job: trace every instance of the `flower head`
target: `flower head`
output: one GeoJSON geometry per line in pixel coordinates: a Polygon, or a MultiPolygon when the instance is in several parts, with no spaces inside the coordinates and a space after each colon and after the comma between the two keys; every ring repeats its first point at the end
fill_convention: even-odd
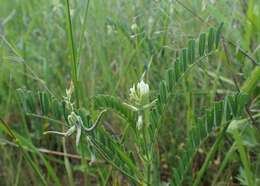
{"type": "Polygon", "coordinates": [[[141,81],[137,83],[137,85],[134,84],[132,88],[130,88],[130,99],[135,101],[137,103],[141,103],[143,101],[144,97],[148,95],[149,93],[149,85],[147,84],[142,80],[141,81]]]}
{"type": "Polygon", "coordinates": [[[147,84],[142,80],[140,80],[142,81],[137,84],[137,89],[141,97],[142,96],[143,96],[149,93],[149,85],[147,84]]]}

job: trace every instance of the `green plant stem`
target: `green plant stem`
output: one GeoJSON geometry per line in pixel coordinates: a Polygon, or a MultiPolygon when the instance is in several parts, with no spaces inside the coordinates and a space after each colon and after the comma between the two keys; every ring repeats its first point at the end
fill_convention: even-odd
{"type": "Polygon", "coordinates": [[[150,179],[151,181],[151,165],[150,161],[148,161],[147,170],[147,185],[149,186],[151,182],[150,179]]]}
{"type": "Polygon", "coordinates": [[[250,76],[244,83],[241,89],[241,92],[245,93],[249,95],[251,95],[254,91],[257,85],[257,84],[260,80],[260,67],[258,66],[256,66],[252,72],[250,76]]]}
{"type": "Polygon", "coordinates": [[[142,125],[143,140],[143,143],[145,147],[144,146],[145,154],[145,158],[144,158],[145,160],[144,165],[145,165],[146,175],[147,179],[146,180],[148,186],[150,182],[149,179],[150,175],[149,171],[150,173],[149,168],[149,159],[148,161],[149,157],[148,147],[147,138],[147,133],[146,126],[147,128],[146,123],[143,127],[142,125]]]}
{"type": "Polygon", "coordinates": [[[67,156],[66,140],[64,137],[62,140],[63,149],[65,156],[64,155],[65,168],[67,172],[69,184],[70,186],[74,186],[74,184],[72,172],[69,160],[67,156]]]}
{"type": "Polygon", "coordinates": [[[251,173],[252,173],[250,169],[250,164],[249,160],[247,156],[246,149],[244,148],[242,140],[240,135],[238,131],[236,129],[233,134],[234,138],[235,138],[236,144],[237,145],[241,160],[245,170],[245,173],[248,185],[251,186],[255,185],[254,184],[253,177],[251,173]]]}
{"type": "Polygon", "coordinates": [[[216,185],[216,183],[221,174],[224,170],[229,161],[236,149],[235,147],[235,143],[232,143],[234,144],[230,147],[229,151],[225,154],[225,157],[221,164],[216,176],[214,176],[214,179],[211,185],[216,185]]]}
{"type": "Polygon", "coordinates": [[[78,71],[77,66],[76,52],[75,49],[73,36],[72,27],[71,19],[70,10],[69,0],[66,0],[66,14],[67,18],[66,21],[69,43],[69,45],[71,49],[72,58],[71,62],[72,70],[71,68],[71,73],[75,89],[76,102],[76,106],[79,107],[79,91],[77,71],[78,71]]]}
{"type": "Polygon", "coordinates": [[[86,3],[84,12],[84,16],[83,23],[81,29],[79,43],[77,53],[76,59],[77,61],[76,60],[77,64],[77,78],[79,78],[80,68],[80,57],[83,47],[82,49],[83,44],[83,40],[85,31],[87,26],[87,19],[89,7],[89,4],[90,0],[87,0],[86,3]]]}
{"type": "Polygon", "coordinates": [[[251,42],[252,34],[253,29],[251,20],[255,19],[253,18],[254,12],[253,14],[254,8],[255,0],[248,0],[247,3],[247,4],[246,21],[244,37],[244,47],[246,50],[250,50],[250,46],[251,42]]]}
{"type": "Polygon", "coordinates": [[[206,158],[206,159],[203,164],[202,167],[198,173],[198,174],[193,184],[193,186],[197,186],[199,185],[204,174],[208,167],[211,160],[212,160],[219,145],[224,136],[228,126],[230,125],[226,124],[224,128],[223,128],[216,141],[210,150],[206,158]]]}
{"type": "MultiPolygon", "coordinates": [[[[145,181],[148,186],[151,184],[151,162],[152,164],[151,157],[152,157],[151,155],[152,147],[150,147],[151,142],[149,132],[149,109],[145,109],[143,113],[143,119],[144,117],[143,123],[144,121],[141,131],[142,129],[143,137],[143,142],[142,142],[144,145],[144,156],[145,156],[144,160],[145,174],[145,181]]],[[[149,103],[149,97],[145,97],[144,103],[145,103],[144,105],[149,103]]]]}

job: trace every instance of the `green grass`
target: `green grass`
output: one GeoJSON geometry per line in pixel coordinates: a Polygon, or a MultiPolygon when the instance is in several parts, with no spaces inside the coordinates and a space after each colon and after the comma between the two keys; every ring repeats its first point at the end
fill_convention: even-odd
{"type": "Polygon", "coordinates": [[[260,38],[260,12],[259,0],[241,1],[220,0],[216,1],[198,0],[169,1],[163,0],[154,1],[90,0],[38,0],[0,0],[0,180],[0,185],[153,185],[247,185],[252,186],[260,184],[259,121],[260,38]],[[149,85],[149,93],[140,94],[137,84],[142,80],[149,85]],[[73,133],[69,136],[61,137],[58,132],[66,132],[70,129],[73,133]],[[130,89],[134,86],[138,93],[130,95],[130,89]]]}

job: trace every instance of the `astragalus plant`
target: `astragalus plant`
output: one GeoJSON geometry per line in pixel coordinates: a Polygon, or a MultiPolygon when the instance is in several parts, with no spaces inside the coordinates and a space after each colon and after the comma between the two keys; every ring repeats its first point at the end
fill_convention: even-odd
{"type": "MultiPolygon", "coordinates": [[[[81,151],[89,151],[91,159],[91,164],[98,160],[105,160],[126,177],[129,179],[129,183],[140,185],[161,185],[160,172],[159,147],[158,140],[160,129],[164,124],[162,119],[164,115],[170,98],[174,96],[176,87],[192,68],[196,68],[196,64],[205,63],[204,59],[208,57],[219,50],[221,39],[221,32],[224,24],[220,24],[217,28],[210,28],[208,33],[201,33],[198,39],[193,39],[188,42],[187,47],[182,49],[172,66],[165,70],[165,78],[158,82],[158,89],[152,90],[149,85],[149,79],[146,75],[147,71],[145,71],[139,81],[129,86],[128,99],[124,100],[118,97],[107,95],[95,95],[90,100],[92,107],[94,107],[95,113],[99,113],[95,122],[92,122],[96,115],[90,114],[89,108],[76,107],[76,100],[74,84],[71,83],[63,99],[58,100],[45,92],[39,93],[39,102],[41,106],[41,113],[48,115],[52,113],[64,118],[69,128],[64,130],[64,132],[52,131],[44,131],[45,134],[61,135],[65,137],[69,137],[75,133],[76,137],[75,146],[81,151]],[[117,136],[104,126],[107,113],[114,113],[127,122],[127,125],[122,133],[117,136]],[[127,133],[131,133],[130,137],[126,138],[127,133]]],[[[199,185],[202,176],[205,172],[209,164],[231,121],[240,119],[248,99],[247,95],[248,91],[243,91],[225,97],[221,100],[214,103],[208,111],[203,116],[196,119],[195,123],[191,127],[188,132],[187,138],[179,159],[172,166],[172,173],[170,185],[181,185],[185,179],[186,175],[190,168],[194,157],[202,144],[210,135],[215,134],[216,141],[212,147],[201,169],[195,178],[194,185],[199,185]]],[[[25,109],[33,107],[32,95],[24,96],[29,93],[23,90],[19,90],[23,95],[22,97],[25,109]]],[[[179,117],[177,113],[166,117],[179,117]]],[[[254,181],[248,174],[248,181],[252,181],[252,185],[254,181]]],[[[53,128],[50,124],[47,128],[53,128]]]]}
{"type": "MultiPolygon", "coordinates": [[[[113,34],[117,34],[119,40],[126,43],[118,52],[115,44],[113,52],[104,47],[105,43],[97,32],[93,43],[96,47],[94,51],[87,43],[84,49],[92,51],[85,55],[90,58],[96,55],[93,59],[106,61],[101,54],[110,52],[115,56],[127,49],[129,62],[122,62],[122,66],[118,67],[116,62],[106,65],[93,62],[91,70],[84,68],[81,56],[85,52],[83,48],[86,31],[89,1],[84,2],[83,19],[79,19],[82,26],[79,33],[73,30],[72,14],[77,17],[77,13],[67,0],[62,7],[57,3],[53,8],[56,16],[61,9],[66,12],[66,18],[62,19],[67,31],[59,30],[61,25],[56,25],[58,32],[67,36],[67,49],[69,65],[61,65],[63,72],[58,75],[61,82],[69,82],[67,87],[54,93],[52,90],[60,85],[54,83],[53,88],[39,78],[25,61],[26,56],[2,35],[2,40],[9,50],[2,53],[13,52],[16,56],[15,60],[22,64],[25,86],[17,90],[17,101],[19,101],[19,112],[24,124],[18,132],[1,119],[0,131],[14,139],[16,143],[6,140],[2,142],[20,149],[36,176],[41,185],[75,185],[84,176],[87,185],[137,185],[150,186],[171,185],[175,186],[186,185],[217,184],[228,165],[233,165],[232,159],[236,160],[231,170],[236,170],[232,179],[244,185],[255,186],[259,184],[259,159],[258,150],[247,150],[260,146],[256,135],[258,131],[255,122],[259,116],[259,95],[258,84],[260,77],[259,63],[244,50],[229,40],[225,35],[226,24],[220,23],[202,23],[206,29],[195,36],[182,36],[177,29],[173,36],[161,29],[153,35],[148,31],[160,21],[167,31],[170,20],[171,9],[162,2],[162,17],[155,19],[151,17],[147,22],[148,28],[143,27],[138,16],[134,18],[131,25],[107,17],[105,24],[107,34],[113,46],[113,34]],[[231,52],[237,52],[240,58],[247,58],[254,63],[254,70],[244,77],[239,72],[239,78],[235,76],[236,72],[232,67],[231,52]],[[182,45],[175,48],[166,41],[179,36],[187,39],[176,39],[182,45]],[[105,70],[109,67],[120,77],[116,84],[110,83],[114,77],[105,70]],[[41,89],[35,91],[28,82],[28,77],[36,81],[41,89]],[[97,94],[94,89],[95,83],[102,85],[97,94]],[[146,62],[141,69],[134,60],[146,62]],[[56,155],[63,158],[51,158],[42,154],[56,155]],[[80,79],[83,73],[90,75],[84,80],[80,79]],[[214,71],[207,69],[210,64],[214,64],[214,71]],[[193,84],[199,87],[193,95],[193,84]],[[229,78],[221,75],[223,70],[229,78]],[[250,112],[250,102],[254,112],[250,112]],[[139,75],[131,77],[132,72],[139,75]],[[99,81],[94,80],[102,74],[99,81]],[[40,148],[41,144],[49,148],[40,148]],[[251,159],[257,163],[252,165],[251,159]],[[104,42],[99,45],[99,39],[104,42]],[[108,92],[106,86],[111,86],[108,92]],[[75,172],[82,174],[78,176],[75,172]]],[[[51,84],[52,68],[43,62],[45,79],[51,84]]],[[[201,21],[201,17],[180,1],[176,1],[189,13],[201,21]]],[[[92,12],[101,4],[97,3],[92,6],[92,12]]],[[[96,13],[102,18],[105,10],[96,13]]],[[[63,55],[59,54],[55,60],[63,59],[63,55]]],[[[169,5],[173,6],[173,2],[169,0],[169,5]]],[[[52,42],[47,47],[54,47],[52,42]]]]}

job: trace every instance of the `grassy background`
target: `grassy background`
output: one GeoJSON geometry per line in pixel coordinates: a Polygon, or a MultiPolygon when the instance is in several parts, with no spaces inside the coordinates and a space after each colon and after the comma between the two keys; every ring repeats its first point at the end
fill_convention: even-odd
{"type": "MultiPolygon", "coordinates": [[[[79,63],[78,78],[79,82],[78,93],[81,107],[87,108],[91,113],[96,114],[90,103],[90,98],[97,94],[116,95],[127,101],[131,86],[138,81],[150,62],[151,66],[148,73],[151,95],[158,89],[158,82],[164,77],[165,71],[174,61],[182,48],[186,46],[189,39],[198,37],[201,32],[207,32],[209,27],[224,22],[224,36],[238,46],[227,45],[231,64],[226,59],[222,49],[192,69],[175,90],[175,98],[171,100],[165,114],[158,142],[160,151],[161,167],[165,168],[160,170],[162,180],[167,180],[175,163],[178,152],[182,147],[186,132],[213,102],[237,91],[235,86],[234,77],[240,87],[256,65],[246,57],[239,52],[239,46],[258,62],[260,57],[260,0],[236,0],[232,1],[224,0],[213,1],[205,0],[163,1],[158,0],[128,1],[113,0],[109,1],[99,0],[91,1],[75,0],[70,2],[73,37],[79,63]]],[[[66,28],[66,5],[65,0],[0,0],[0,115],[19,137],[23,145],[27,146],[25,155],[6,134],[1,126],[0,131],[0,185],[35,185],[42,184],[41,179],[48,185],[84,185],[99,184],[121,185],[129,183],[125,178],[108,164],[101,162],[94,166],[89,166],[83,157],[89,158],[89,154],[77,151],[74,144],[74,138],[65,140],[55,136],[44,136],[43,133],[50,124],[61,131],[63,127],[56,123],[48,120],[26,114],[19,100],[17,89],[26,89],[34,92],[41,91],[51,92],[54,96],[60,99],[65,95],[65,90],[71,78],[71,66],[72,56],[66,28]],[[42,149],[47,149],[62,153],[66,152],[77,155],[70,158],[65,158],[54,153],[44,153],[42,149]],[[43,176],[40,180],[36,175],[37,171],[43,176]]],[[[241,180],[237,179],[243,177],[239,171],[241,164],[238,154],[235,153],[227,169],[223,170],[217,183],[227,185],[243,184],[241,180]]],[[[217,172],[220,164],[231,145],[229,137],[220,146],[215,159],[204,181],[205,186],[210,184],[217,172]]],[[[259,142],[256,138],[256,145],[246,146],[248,151],[255,174],[259,173],[259,142]]],[[[111,114],[106,117],[105,121],[112,129],[115,135],[120,136],[125,128],[126,124],[111,114]]],[[[194,162],[193,171],[197,170],[202,164],[213,141],[209,140],[201,148],[194,162]]],[[[259,111],[259,89],[254,94],[250,107],[252,113],[255,117],[259,111]]],[[[131,133],[126,133],[126,144],[132,142],[131,133]]],[[[37,102],[36,114],[41,115],[37,102]]],[[[192,176],[186,181],[189,186],[192,176]]]]}

